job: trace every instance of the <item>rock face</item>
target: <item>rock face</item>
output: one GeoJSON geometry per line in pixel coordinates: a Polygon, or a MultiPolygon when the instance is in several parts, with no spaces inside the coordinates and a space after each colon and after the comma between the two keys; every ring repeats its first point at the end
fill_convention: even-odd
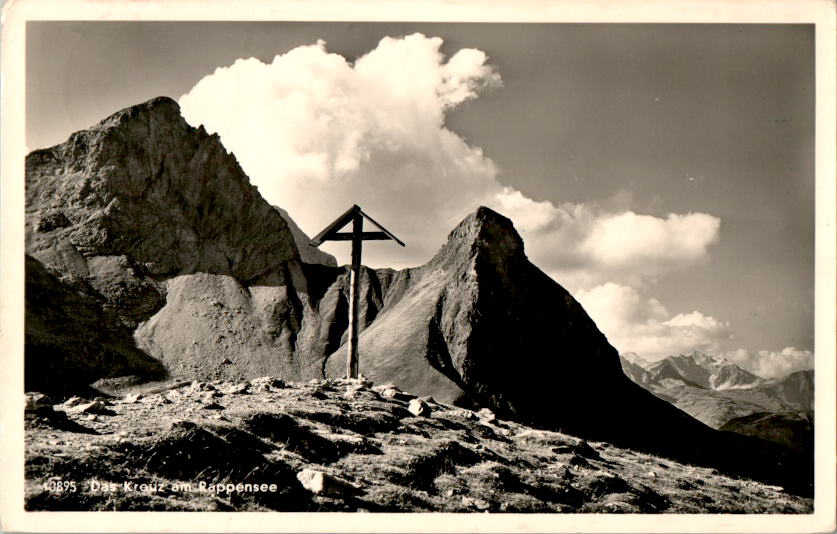
{"type": "Polygon", "coordinates": [[[813,410],[814,394],[813,371],[800,371],[779,379],[766,380],[756,376],[723,359],[699,353],[688,355],[671,356],[657,362],[647,362],[632,355],[621,355],[623,370],[628,377],[660,398],[666,400],[697,419],[714,428],[719,428],[726,422],[736,418],[763,412],[777,413],[786,411],[813,410]]]}
{"type": "Polygon", "coordinates": [[[26,273],[25,340],[25,386],[27,390],[54,392],[62,395],[73,393],[101,377],[135,375],[140,381],[164,378],[167,372],[161,362],[149,356],[135,347],[131,329],[111,310],[107,308],[107,301],[94,291],[83,280],[70,277],[64,282],[48,271],[37,259],[27,256],[25,265],[26,273]]]}
{"type": "MultiPolygon", "coordinates": [[[[295,378],[321,374],[317,364],[310,370],[305,355],[325,353],[320,346],[318,313],[312,312],[307,279],[293,236],[283,216],[265,201],[215,135],[191,127],[181,118],[176,101],[160,97],[114,114],[92,128],[75,133],[63,144],[27,155],[26,249],[34,259],[28,276],[27,327],[27,384],[47,382],[71,360],[86,371],[56,378],[65,383],[87,382],[113,374],[141,356],[176,375],[246,377],[283,373],[295,378]],[[94,343],[83,343],[84,332],[48,335],[53,319],[49,294],[56,292],[65,300],[78,300],[76,293],[87,294],[86,313],[101,316],[107,331],[93,336],[94,343]],[[31,358],[55,363],[55,373],[43,368],[31,358]],[[41,290],[50,275],[50,288],[41,290]],[[237,364],[220,364],[226,358],[237,364]]],[[[72,330],[72,312],[61,316],[61,324],[72,330]]]]}

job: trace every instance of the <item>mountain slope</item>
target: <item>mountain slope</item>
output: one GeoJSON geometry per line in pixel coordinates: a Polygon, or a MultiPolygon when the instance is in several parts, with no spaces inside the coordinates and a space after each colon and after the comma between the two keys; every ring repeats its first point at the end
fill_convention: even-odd
{"type": "Polygon", "coordinates": [[[231,155],[222,146],[217,136],[190,127],[180,116],[178,104],[169,98],[158,98],[114,114],[92,128],[74,133],[64,144],[30,153],[26,160],[27,197],[27,251],[45,263],[84,275],[95,258],[111,264],[113,257],[127,256],[142,264],[149,277],[167,277],[196,272],[228,274],[244,281],[254,280],[287,262],[300,258],[285,220],[261,197],[231,155]],[[50,250],[57,243],[67,244],[66,254],[55,254],[50,250]]]}
{"type": "Polygon", "coordinates": [[[780,444],[791,449],[807,455],[812,455],[814,450],[814,415],[812,411],[795,411],[789,412],[767,413],[763,412],[755,413],[729,420],[721,426],[718,430],[734,432],[755,437],[780,444]]]}
{"type": "Polygon", "coordinates": [[[90,510],[397,512],[520,513],[811,513],[814,499],[797,497],[778,487],[726,476],[712,469],[692,466],[599,442],[588,442],[568,434],[539,429],[430,401],[430,412],[417,417],[407,409],[416,395],[358,381],[334,380],[298,383],[262,378],[244,383],[214,381],[172,384],[153,388],[136,388],[122,398],[99,401],[105,406],[93,420],[70,403],[43,406],[26,414],[25,510],[33,511],[90,510]],[[53,476],[76,482],[76,491],[48,491],[53,476]],[[113,491],[94,491],[91,480],[108,489],[115,482],[113,491]],[[265,490],[247,491],[247,484],[265,484],[265,490]],[[148,491],[135,490],[140,483],[155,483],[148,491]],[[135,485],[125,490],[125,480],[135,485]]]}

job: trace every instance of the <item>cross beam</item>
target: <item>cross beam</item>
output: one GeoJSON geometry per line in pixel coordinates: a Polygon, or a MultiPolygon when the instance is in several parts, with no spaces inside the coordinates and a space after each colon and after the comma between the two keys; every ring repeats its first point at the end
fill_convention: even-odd
{"type": "Polygon", "coordinates": [[[362,241],[367,240],[393,240],[403,247],[404,243],[369,216],[363,212],[359,206],[355,204],[311,240],[310,245],[317,247],[326,241],[352,241],[351,257],[349,315],[349,332],[347,362],[347,378],[357,378],[359,373],[358,350],[358,316],[359,308],[358,304],[359,294],[362,241]],[[363,232],[363,226],[364,218],[379,230],[375,232],[363,232]],[[352,226],[352,232],[339,232],[351,222],[352,226]]]}

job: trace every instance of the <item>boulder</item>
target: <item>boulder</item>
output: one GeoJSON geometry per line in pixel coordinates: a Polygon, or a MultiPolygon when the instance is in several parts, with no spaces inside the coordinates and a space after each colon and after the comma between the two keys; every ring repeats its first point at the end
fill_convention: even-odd
{"type": "Polygon", "coordinates": [[[408,411],[415,416],[428,417],[432,412],[432,410],[428,403],[422,400],[418,399],[412,399],[409,403],[407,407],[408,411]]]}
{"type": "Polygon", "coordinates": [[[37,392],[30,392],[25,394],[25,411],[29,412],[53,411],[53,407],[52,400],[47,395],[37,392]]]}
{"type": "Polygon", "coordinates": [[[271,391],[286,388],[285,383],[281,379],[267,376],[253,379],[250,382],[254,390],[259,391],[271,391]]]}
{"type": "Polygon", "coordinates": [[[72,396],[61,404],[63,408],[71,408],[77,406],[86,402],[85,400],[77,396],[72,396]]]}
{"type": "Polygon", "coordinates": [[[240,382],[232,385],[222,390],[224,394],[246,394],[250,393],[250,382],[240,382]]]}
{"type": "Polygon", "coordinates": [[[491,423],[496,421],[496,417],[493,411],[487,408],[482,408],[476,414],[480,421],[484,423],[491,423]]]}
{"type": "Polygon", "coordinates": [[[76,404],[66,409],[68,413],[80,414],[107,415],[112,415],[115,413],[108,408],[108,404],[102,401],[96,400],[84,403],[76,404]]]}
{"type": "Polygon", "coordinates": [[[356,489],[349,483],[322,471],[306,468],[295,475],[303,487],[314,494],[332,497],[344,497],[350,495],[356,489]]]}

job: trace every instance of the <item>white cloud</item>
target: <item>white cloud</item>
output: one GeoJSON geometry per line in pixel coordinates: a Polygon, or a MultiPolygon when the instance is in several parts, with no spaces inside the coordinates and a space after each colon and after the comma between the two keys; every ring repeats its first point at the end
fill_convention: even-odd
{"type": "MultiPolygon", "coordinates": [[[[351,63],[342,56],[328,52],[323,40],[276,56],[268,65],[254,58],[242,59],[205,77],[179,100],[187,122],[217,133],[268,201],[286,209],[304,231],[312,235],[355,202],[407,243],[406,249],[379,242],[364,244],[364,261],[367,265],[401,267],[426,263],[455,224],[479,205],[488,206],[511,218],[526,243],[527,254],[534,262],[577,295],[616,348],[655,357],[690,350],[713,350],[729,335],[729,325],[696,311],[672,316],[656,299],[643,299],[633,287],[643,288],[663,273],[706,258],[710,247],[719,237],[720,219],[704,213],[673,214],[657,217],[630,211],[621,195],[596,203],[572,204],[533,199],[501,182],[496,164],[479,149],[445,127],[445,113],[485,91],[502,86],[502,79],[483,51],[463,48],[447,59],[440,51],[442,40],[415,34],[401,38],[383,38],[375,49],[351,63]]],[[[330,243],[323,246],[343,263],[348,262],[348,246],[330,243]]]]}
{"type": "Polygon", "coordinates": [[[705,254],[707,246],[717,239],[720,220],[712,216],[700,213],[692,213],[685,215],[670,214],[664,219],[646,215],[639,215],[631,211],[602,217],[596,220],[591,232],[582,244],[582,249],[593,258],[603,264],[623,267],[639,260],[687,262],[701,257],[705,254]]]}
{"type": "MultiPolygon", "coordinates": [[[[669,215],[666,219],[592,204],[560,204],[532,199],[499,181],[496,164],[480,150],[444,126],[445,113],[488,89],[499,87],[502,79],[483,51],[464,48],[447,59],[439,52],[443,40],[416,34],[400,38],[383,38],[376,48],[353,63],[327,50],[323,41],[278,55],[268,65],[256,59],[242,59],[207,76],[179,100],[184,117],[192,124],[217,133],[267,200],[287,209],[302,229],[312,235],[355,202],[408,243],[407,249],[374,242],[364,246],[364,262],[369,265],[398,267],[423,263],[439,248],[453,225],[479,205],[490,206],[512,219],[525,240],[529,257],[571,290],[615,280],[637,284],[685,263],[701,259],[717,236],[719,220],[706,214],[669,215]]],[[[325,245],[345,263],[349,251],[345,244],[325,245]]]]}
{"type": "Polygon", "coordinates": [[[652,298],[644,300],[634,288],[610,282],[585,291],[577,291],[576,297],[613,346],[621,352],[634,352],[649,360],[656,360],[672,354],[685,353],[697,350],[717,354],[724,341],[731,339],[732,333],[729,323],[721,321],[697,311],[672,315],[660,302],[652,298]]]}
{"type": "Polygon", "coordinates": [[[743,349],[727,352],[724,356],[729,360],[763,378],[773,378],[782,377],[794,372],[814,368],[814,354],[807,350],[799,350],[793,347],[787,347],[779,352],[763,350],[753,352],[743,349]]]}
{"type": "Polygon", "coordinates": [[[723,357],[763,378],[783,377],[793,372],[814,368],[814,354],[810,351],[787,347],[780,351],[750,351],[743,348],[725,352],[723,348],[733,337],[730,324],[698,311],[673,315],[655,298],[644,299],[635,288],[609,282],[587,290],[579,290],[575,296],[611,343],[621,353],[632,352],[649,361],[655,361],[670,355],[691,353],[695,350],[723,357]]]}
{"type": "MultiPolygon", "coordinates": [[[[430,258],[455,223],[500,188],[494,163],[477,147],[473,147],[443,125],[445,111],[501,83],[499,74],[487,64],[483,51],[463,49],[446,61],[440,52],[441,40],[416,34],[400,39],[384,38],[374,50],[351,64],[341,56],[326,52],[325,43],[296,48],[266,64],[254,59],[241,60],[204,78],[180,100],[183,116],[193,125],[203,124],[209,132],[217,132],[266,199],[287,209],[304,231],[315,233],[355,202],[409,244],[407,249],[370,244],[363,256],[366,264],[421,263],[430,258]]],[[[331,245],[340,258],[346,258],[345,244],[331,245]]]]}
{"type": "Polygon", "coordinates": [[[641,286],[672,270],[703,260],[708,257],[709,248],[719,237],[720,219],[704,213],[670,214],[664,218],[641,214],[626,209],[616,210],[597,204],[565,204],[554,208],[550,220],[528,234],[532,235],[530,253],[551,275],[572,290],[588,288],[611,281],[637,286],[641,286]]]}

